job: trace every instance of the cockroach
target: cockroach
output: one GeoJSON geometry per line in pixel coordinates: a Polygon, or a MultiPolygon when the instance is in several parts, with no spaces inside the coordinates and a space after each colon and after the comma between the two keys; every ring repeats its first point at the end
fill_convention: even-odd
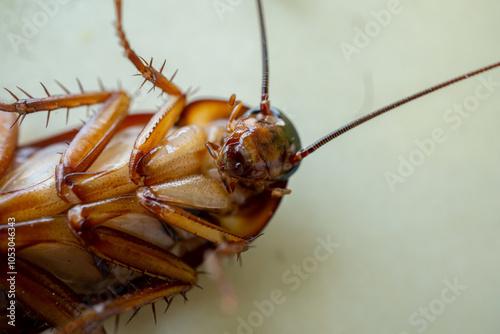
{"type": "MultiPolygon", "coordinates": [[[[477,81],[473,80],[439,92],[402,108],[411,109],[396,112],[339,138],[333,153],[321,151],[309,158],[311,162],[302,164],[300,174],[308,177],[295,176],[290,184],[293,194],[283,201],[283,206],[263,237],[256,241],[257,248],[243,255],[244,270],[236,269],[231,280],[239,287],[256,287],[257,293],[242,294],[240,302],[244,303],[235,317],[229,317],[223,325],[217,320],[213,327],[205,325],[213,323],[216,311],[206,307],[211,292],[194,290],[190,295],[189,307],[172,308],[169,312],[175,312],[175,316],[164,317],[161,327],[176,331],[196,330],[191,319],[209,319],[200,326],[204,331],[223,332],[238,332],[239,317],[248,322],[248,318],[258,310],[254,304],[269,299],[270,292],[277,287],[286,293],[286,303],[277,305],[271,316],[265,316],[259,332],[284,331],[283,321],[293,325],[293,331],[301,332],[301,328],[334,329],[351,328],[353,332],[366,332],[367,325],[372,328],[375,320],[390,313],[379,308],[391,310],[390,329],[413,332],[421,327],[412,326],[408,319],[421,306],[428,307],[444,286],[442,280],[455,278],[468,287],[456,303],[446,305],[446,312],[435,321],[443,321],[450,312],[457,315],[467,309],[469,292],[478,299],[482,294],[474,292],[478,285],[485,285],[489,289],[488,284],[462,272],[470,268],[480,276],[489,277],[480,265],[472,266],[475,262],[484,263],[486,254],[495,253],[492,243],[489,248],[481,244],[490,242],[488,236],[495,235],[495,227],[487,223],[495,217],[484,202],[494,201],[495,194],[472,192],[477,188],[476,184],[483,184],[484,191],[495,188],[492,168],[499,162],[485,162],[486,156],[478,147],[476,138],[465,135],[476,125],[483,138],[481,143],[490,148],[488,158],[494,155],[494,132],[485,130],[496,122],[483,119],[489,115],[482,107],[455,132],[450,130],[450,139],[418,169],[393,193],[387,185],[383,172],[397,170],[400,156],[406,157],[416,149],[414,141],[426,139],[434,128],[448,126],[442,120],[443,113],[455,102],[460,103],[474,91],[477,81]],[[316,237],[329,234],[341,245],[328,265],[323,265],[306,280],[301,281],[300,289],[290,292],[290,285],[282,281],[282,276],[294,264],[298,265],[313,252],[317,244],[316,237]],[[450,156],[453,162],[438,171],[440,179],[433,182],[425,168],[433,168],[443,156],[450,156]],[[467,182],[465,175],[475,168],[464,168],[468,160],[478,161],[476,168],[484,168],[467,182]],[[319,305],[321,310],[331,311],[322,317],[323,324],[301,318],[318,319],[310,305],[319,305]],[[432,196],[429,187],[441,184],[443,177],[452,172],[454,177],[447,176],[452,187],[444,185],[436,191],[439,195],[432,196]],[[472,142],[476,149],[473,153],[455,146],[455,139],[461,143],[472,142]],[[290,321],[284,314],[292,314],[294,308],[301,310],[300,321],[290,321]],[[456,199],[464,201],[474,211],[465,211],[456,199]],[[359,309],[363,310],[365,325],[358,323],[359,309]],[[456,239],[465,251],[461,253],[452,244],[456,239]],[[475,195],[463,199],[455,194],[462,192],[475,195]],[[387,297],[396,292],[403,302],[387,297]],[[405,208],[404,212],[395,214],[396,206],[405,208]],[[480,183],[477,177],[488,177],[488,182],[480,183]],[[373,163],[380,160],[387,161],[382,167],[373,163]],[[406,290],[418,290],[418,297],[406,290]],[[416,285],[416,281],[425,281],[425,286],[416,285]],[[300,248],[294,247],[296,240],[302,244],[300,248]],[[436,199],[454,203],[446,205],[436,199]],[[422,194],[432,199],[421,200],[422,194]],[[197,295],[205,295],[204,299],[196,299],[197,295]],[[419,208],[410,210],[410,204],[419,208]],[[301,309],[304,305],[308,305],[307,310],[301,309]],[[420,129],[414,133],[409,129],[420,129]],[[481,253],[482,248],[490,251],[481,253]],[[403,278],[398,273],[406,273],[403,278]],[[435,117],[429,121],[426,117],[435,117]]],[[[331,129],[330,124],[341,124],[360,115],[359,106],[363,103],[353,95],[348,108],[336,101],[349,96],[343,89],[358,89],[368,96],[371,92],[363,84],[360,73],[364,70],[373,72],[376,90],[375,99],[371,104],[372,109],[452,76],[494,61],[490,56],[491,45],[484,43],[474,36],[488,36],[495,28],[483,28],[466,25],[462,20],[473,12],[454,1],[452,15],[439,10],[439,19],[431,20],[436,13],[408,3],[402,13],[394,16],[391,22],[348,66],[338,46],[341,41],[352,42],[356,27],[362,27],[373,19],[369,12],[387,8],[387,3],[383,2],[337,20],[331,18],[340,11],[333,3],[315,3],[299,9],[297,4],[278,5],[270,3],[268,13],[271,52],[277,49],[283,54],[282,59],[299,59],[314,64],[288,68],[286,79],[279,78],[282,64],[279,57],[271,53],[271,96],[273,104],[281,107],[304,134],[301,140],[305,143],[311,142],[331,129]],[[395,48],[384,41],[396,31],[406,29],[413,20],[417,22],[419,14],[424,17],[413,29],[423,30],[424,23],[434,28],[424,43],[414,45],[414,63],[400,62],[409,57],[406,50],[396,50],[408,48],[408,36],[395,48]],[[334,73],[333,66],[337,62],[343,67],[356,68],[351,78],[337,87],[338,75],[330,75],[327,82],[318,83],[318,77],[325,73],[334,73]],[[296,50],[291,58],[290,45],[296,45],[300,35],[296,29],[314,27],[313,22],[324,28],[314,36],[303,40],[305,50],[296,50]],[[297,23],[302,15],[316,13],[314,21],[308,26],[290,27],[290,15],[297,23]],[[461,48],[443,36],[438,45],[433,44],[437,33],[446,33],[461,37],[461,48]],[[289,44],[272,38],[273,31],[280,30],[285,26],[289,28],[286,35],[290,34],[289,44]],[[390,66],[384,67],[374,60],[385,46],[384,57],[390,66]],[[317,85],[311,94],[307,87],[313,80],[317,85]],[[380,77],[387,77],[388,83],[380,87],[380,77]],[[342,26],[338,29],[328,24],[331,20],[342,26]],[[286,87],[290,92],[282,93],[278,84],[282,81],[281,87],[286,87]],[[471,57],[469,52],[476,54],[483,49],[482,56],[471,57]],[[422,57],[423,48],[432,51],[422,57]],[[456,16],[457,24],[447,23],[453,20],[452,16],[456,16]],[[296,73],[300,79],[293,80],[292,73],[296,73]],[[363,65],[364,59],[370,59],[369,65],[363,65]]],[[[205,90],[208,85],[220,85],[230,73],[219,76],[211,76],[202,87],[204,93],[225,96],[235,92],[241,100],[252,104],[256,94],[245,96],[245,91],[254,91],[258,84],[258,73],[252,87],[244,78],[231,84],[228,93],[205,90]],[[239,84],[248,89],[239,90],[239,84]]],[[[36,66],[1,72],[10,74],[3,85],[9,88],[19,85],[32,94],[36,89],[30,87],[32,79],[24,80],[22,73],[29,68],[30,77],[45,82],[46,75],[37,72],[36,66]]],[[[202,82],[188,76],[191,69],[172,58],[172,46],[175,42],[162,33],[168,51],[151,54],[158,57],[169,55],[167,65],[178,67],[180,71],[175,81],[190,80],[183,87],[202,82]]],[[[125,27],[130,35],[131,43],[140,54],[149,55],[140,42],[161,30],[145,29],[146,20],[139,20],[141,33],[133,37],[133,19],[125,19],[125,27]]],[[[226,14],[220,24],[251,22],[250,18],[240,21],[248,15],[248,5],[243,4],[226,14]]],[[[491,24],[495,6],[489,3],[475,7],[474,12],[482,11],[480,21],[491,24]]],[[[74,58],[82,72],[94,72],[81,67],[97,68],[103,65],[67,54],[65,58],[74,58]]],[[[47,68],[54,68],[49,77],[61,79],[56,53],[52,49],[47,68]]],[[[204,14],[212,12],[217,23],[219,18],[211,3],[204,8],[198,4],[190,7],[204,14]]],[[[150,323],[133,321],[127,326],[153,326],[150,313],[142,312],[150,323]]],[[[51,30],[41,31],[29,46],[33,48],[38,44],[43,45],[43,36],[51,30]]],[[[199,76],[216,68],[216,60],[212,60],[202,71],[198,69],[199,76]]],[[[109,19],[110,8],[107,12],[99,3],[99,10],[92,11],[109,19]]],[[[168,11],[188,21],[173,5],[169,4],[168,11]]],[[[124,72],[111,78],[123,78],[123,73],[130,73],[129,65],[125,61],[124,72]]],[[[242,73],[247,73],[251,67],[244,62],[239,67],[242,73]]],[[[246,59],[247,54],[239,49],[234,58],[246,59]]],[[[77,76],[85,83],[85,78],[73,68],[69,75],[77,76]]],[[[55,16],[45,29],[51,29],[50,24],[67,14],[55,16]]],[[[495,105],[493,96],[481,105],[495,105]]],[[[438,323],[428,320],[428,332],[438,323]]],[[[64,116],[51,115],[51,123],[64,116]]],[[[234,43],[227,43],[226,47],[234,50],[234,43]]],[[[187,49],[183,46],[175,49],[183,53],[187,49]]],[[[5,66],[17,63],[7,59],[5,66]]],[[[6,101],[10,96],[3,94],[1,100],[6,101]]],[[[112,44],[116,55],[116,43],[110,43],[108,38],[107,43],[112,44]]],[[[170,23],[162,21],[161,28],[170,23]]],[[[488,308],[481,304],[480,311],[488,308]]],[[[13,50],[8,43],[6,50],[13,50]]],[[[203,29],[204,36],[210,33],[203,29]]],[[[103,69],[99,74],[107,72],[103,69]]]]}

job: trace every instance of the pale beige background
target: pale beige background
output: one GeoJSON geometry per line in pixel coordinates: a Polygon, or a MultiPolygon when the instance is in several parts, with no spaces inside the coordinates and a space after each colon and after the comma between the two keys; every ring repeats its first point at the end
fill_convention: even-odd
{"type": "MultiPolygon", "coordinates": [[[[125,328],[120,328],[119,333],[237,333],[238,317],[246,319],[256,310],[253,302],[268,299],[273,288],[283,290],[285,299],[254,333],[419,333],[423,326],[410,324],[409,317],[421,307],[438,306],[445,279],[468,287],[426,326],[425,333],[498,333],[500,326],[498,311],[500,307],[500,218],[498,214],[500,146],[500,90],[490,97],[456,130],[442,119],[446,109],[474,94],[478,81],[473,79],[466,83],[441,91],[344,135],[305,160],[289,185],[294,192],[285,199],[266,231],[255,243],[256,248],[243,255],[243,267],[228,263],[227,273],[240,295],[240,308],[233,317],[220,314],[216,289],[205,276],[200,281],[204,289],[191,291],[187,305],[179,299],[155,327],[150,310],[144,310],[125,328]],[[383,174],[398,169],[400,155],[407,157],[418,148],[413,141],[427,139],[435,128],[443,129],[448,138],[392,193],[383,174]],[[282,275],[314,254],[318,237],[330,237],[341,246],[292,292],[282,275]]],[[[371,110],[451,77],[499,60],[500,3],[496,1],[401,1],[402,10],[349,64],[338,47],[342,41],[352,43],[357,29],[374,20],[370,12],[387,8],[389,1],[276,1],[265,1],[271,62],[271,99],[275,105],[285,110],[295,123],[305,143],[310,143],[320,136],[371,110]]],[[[211,0],[171,1],[125,1],[125,27],[133,45],[144,58],[168,59],[167,74],[179,69],[175,82],[183,88],[200,87],[198,95],[228,98],[232,92],[249,104],[257,105],[260,92],[260,50],[254,1],[232,1],[235,7],[220,19],[211,0]]],[[[7,39],[7,33],[21,34],[24,22],[42,10],[35,1],[1,1],[0,60],[1,85],[11,89],[18,85],[37,95],[44,95],[37,82],[44,81],[52,93],[59,91],[53,83],[54,78],[75,89],[74,77],[78,77],[89,89],[98,87],[94,78],[101,77],[107,85],[115,85],[118,80],[132,93],[141,81],[131,76],[135,71],[123,57],[112,27],[114,14],[111,1],[69,0],[17,53],[7,39]]],[[[24,139],[44,122],[44,115],[22,126],[24,139]]],[[[159,105],[156,94],[144,100],[140,95],[134,109],[159,105]]],[[[12,101],[7,93],[0,92],[0,99],[12,101]]],[[[492,74],[500,82],[499,70],[492,74]]],[[[83,111],[72,120],[85,117],[83,111]]]]}

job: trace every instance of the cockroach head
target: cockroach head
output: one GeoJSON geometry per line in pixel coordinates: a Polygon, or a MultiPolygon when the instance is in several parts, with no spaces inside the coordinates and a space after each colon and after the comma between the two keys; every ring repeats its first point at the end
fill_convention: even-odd
{"type": "Polygon", "coordinates": [[[231,128],[224,140],[221,147],[211,144],[207,145],[216,165],[220,172],[223,180],[228,185],[234,184],[234,180],[266,187],[277,181],[284,180],[294,173],[299,164],[291,164],[290,159],[301,147],[299,136],[294,126],[285,115],[271,106],[271,113],[267,115],[263,114],[259,108],[250,109],[239,118],[234,126],[227,128],[231,128]]]}

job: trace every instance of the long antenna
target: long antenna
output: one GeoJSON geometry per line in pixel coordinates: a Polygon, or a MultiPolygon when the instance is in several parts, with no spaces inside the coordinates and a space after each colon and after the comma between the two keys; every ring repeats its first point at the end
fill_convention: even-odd
{"type": "Polygon", "coordinates": [[[262,7],[261,0],[257,0],[258,9],[260,24],[261,41],[262,51],[262,67],[263,65],[262,83],[261,111],[265,115],[271,115],[268,90],[269,80],[268,54],[267,47],[266,28],[265,30],[264,16],[262,7]]]}
{"type": "Polygon", "coordinates": [[[458,82],[490,70],[500,66],[500,62],[498,62],[493,64],[457,77],[448,81],[444,82],[402,99],[394,103],[377,110],[358,119],[349,123],[325,136],[314,143],[298,152],[290,158],[290,162],[294,165],[300,162],[302,159],[310,154],[333,139],[350,130],[368,121],[389,111],[414,100],[435,91],[458,82]]]}

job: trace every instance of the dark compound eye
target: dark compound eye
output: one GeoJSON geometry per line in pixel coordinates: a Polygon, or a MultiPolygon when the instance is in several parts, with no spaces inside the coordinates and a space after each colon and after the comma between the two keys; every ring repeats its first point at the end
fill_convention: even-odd
{"type": "Polygon", "coordinates": [[[227,172],[232,176],[243,177],[245,173],[249,168],[248,164],[242,153],[239,145],[230,145],[225,148],[225,151],[222,156],[224,157],[223,164],[223,170],[227,172]]]}

